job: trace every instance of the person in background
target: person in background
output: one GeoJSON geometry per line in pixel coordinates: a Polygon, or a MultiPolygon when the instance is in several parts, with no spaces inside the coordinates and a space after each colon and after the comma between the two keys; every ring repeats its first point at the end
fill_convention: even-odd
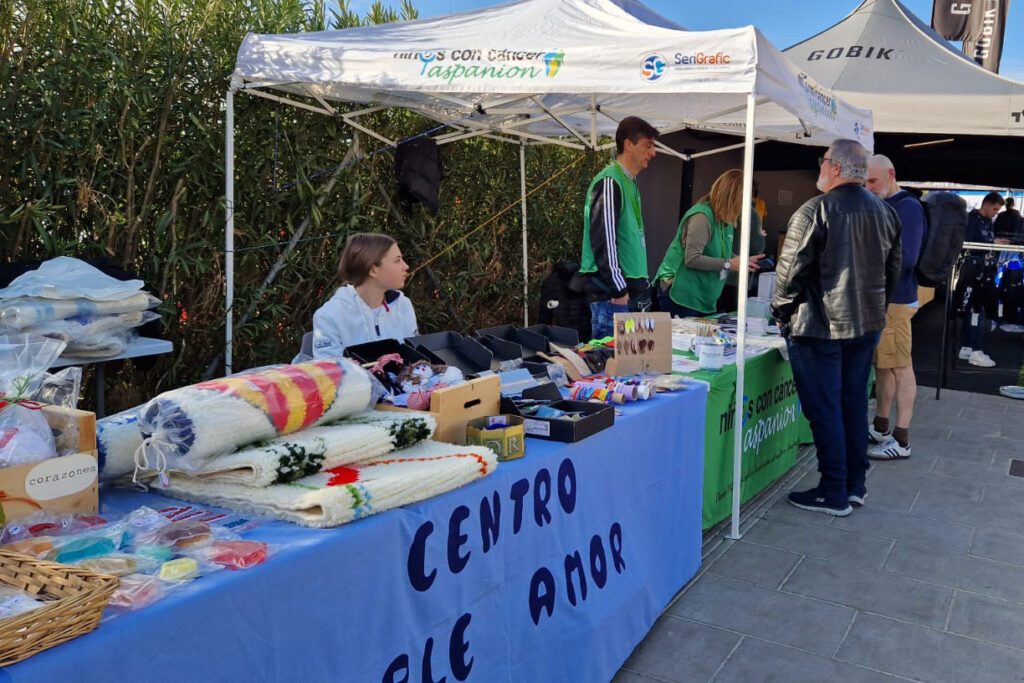
{"type": "Polygon", "coordinates": [[[813,489],[788,494],[788,501],[796,507],[841,517],[852,513],[852,504],[863,505],[866,494],[868,401],[867,387],[872,357],[886,319],[886,305],[896,293],[901,267],[900,222],[895,210],[863,187],[867,174],[867,151],[857,141],[841,139],[834,142],[819,162],[818,189],[825,194],[808,200],[792,215],[778,261],[776,286],[771,309],[786,340],[802,410],[809,420],[817,453],[820,481],[813,489]]]}
{"type": "Polygon", "coordinates": [[[892,161],[883,155],[875,155],[868,160],[866,188],[895,209],[901,222],[902,263],[898,287],[886,311],[886,323],[874,356],[876,375],[876,414],[868,433],[872,445],[868,451],[868,458],[883,460],[908,458],[911,454],[909,431],[917,390],[912,358],[912,331],[911,320],[918,310],[917,281],[915,271],[927,224],[923,206],[918,199],[899,186],[892,161]],[[895,398],[896,416],[895,428],[890,431],[890,416],[895,398]]]}
{"type": "Polygon", "coordinates": [[[994,234],[1000,238],[1004,238],[1011,243],[1018,244],[1024,243],[1024,218],[1021,214],[1015,207],[1015,201],[1013,197],[1007,197],[1005,200],[1005,210],[997,214],[994,220],[994,234]]]}
{"type": "Polygon", "coordinates": [[[712,185],[710,192],[685,213],[662,261],[655,277],[661,308],[676,317],[698,317],[716,312],[716,305],[725,285],[728,274],[743,266],[754,272],[763,253],[747,258],[733,255],[734,228],[739,222],[742,206],[742,171],[732,168],[718,177],[712,185]]]}
{"type": "MultiPolygon", "coordinates": [[[[968,220],[965,232],[965,242],[971,242],[991,244],[1009,244],[1009,240],[995,237],[993,220],[1004,204],[1002,196],[995,192],[989,192],[983,199],[980,208],[971,210],[968,214],[968,220]]],[[[968,312],[964,317],[962,328],[962,345],[958,354],[959,358],[979,367],[994,367],[996,362],[983,351],[984,332],[987,321],[983,311],[976,313],[968,312]]]]}
{"type": "Polygon", "coordinates": [[[389,236],[373,233],[356,233],[347,238],[338,266],[338,276],[342,284],[330,299],[315,312],[313,318],[313,358],[341,357],[348,346],[384,339],[395,339],[400,341],[417,334],[417,321],[412,303],[402,292],[409,269],[396,242],[389,236]]]}
{"type": "MultiPolygon", "coordinates": [[[[717,312],[732,313],[738,311],[738,290],[739,274],[737,270],[730,269],[723,292],[717,303],[717,312]]],[[[760,257],[767,253],[766,246],[766,232],[760,219],[755,206],[751,214],[751,228],[749,234],[749,244],[748,255],[760,257]]],[[[739,219],[734,230],[732,248],[733,256],[738,255],[742,238],[741,227],[739,219]]],[[[757,292],[757,275],[755,271],[749,279],[748,297],[757,292]]],[[[756,205],[756,200],[751,204],[756,205]]]]}
{"type": "Polygon", "coordinates": [[[624,118],[619,124],[616,133],[616,159],[597,174],[588,188],[585,207],[580,274],[589,276],[588,296],[591,312],[591,329],[593,338],[598,339],[613,335],[613,313],[646,310],[650,307],[646,246],[639,191],[635,178],[656,155],[654,143],[660,133],[643,119],[633,116],[624,118]]]}
{"type": "Polygon", "coordinates": [[[761,227],[762,233],[765,234],[763,228],[764,222],[767,214],[766,205],[763,199],[759,198],[759,187],[758,183],[755,179],[753,182],[753,207],[758,216],[759,224],[761,227]]]}

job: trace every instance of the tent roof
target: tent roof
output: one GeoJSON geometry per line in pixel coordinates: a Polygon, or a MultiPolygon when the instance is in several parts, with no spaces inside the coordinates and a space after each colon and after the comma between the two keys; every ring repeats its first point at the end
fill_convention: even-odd
{"type": "Polygon", "coordinates": [[[741,134],[744,128],[747,93],[758,95],[756,129],[759,137],[827,145],[835,137],[851,137],[871,146],[871,113],[848,104],[798,70],[755,27],[690,33],[634,0],[522,0],[516,2],[430,19],[303,34],[248,35],[239,50],[234,83],[237,87],[282,91],[315,99],[317,109],[334,114],[333,101],[404,107],[446,123],[456,122],[444,141],[483,132],[525,137],[574,136],[575,146],[596,146],[597,136],[611,134],[625,115],[639,115],[664,132],[688,126],[741,134]]]}
{"type": "Polygon", "coordinates": [[[819,82],[852,102],[872,110],[876,133],[925,133],[1024,136],[1024,84],[993,74],[966,57],[896,0],[865,0],[848,16],[832,27],[785,50],[785,54],[819,82]]]}

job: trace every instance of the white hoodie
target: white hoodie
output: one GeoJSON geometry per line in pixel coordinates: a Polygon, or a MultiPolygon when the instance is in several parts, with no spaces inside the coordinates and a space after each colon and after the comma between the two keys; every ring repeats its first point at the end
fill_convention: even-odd
{"type": "Polygon", "coordinates": [[[388,290],[385,296],[385,304],[374,310],[370,309],[352,285],[346,285],[339,288],[331,298],[314,313],[313,320],[313,358],[341,357],[346,347],[373,341],[392,338],[401,341],[417,334],[417,322],[411,301],[398,290],[388,290]]]}

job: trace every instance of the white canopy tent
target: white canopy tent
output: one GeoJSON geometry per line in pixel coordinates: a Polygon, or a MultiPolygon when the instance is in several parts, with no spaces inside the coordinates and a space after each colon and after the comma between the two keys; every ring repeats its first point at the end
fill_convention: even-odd
{"type": "MultiPolygon", "coordinates": [[[[524,144],[548,143],[581,149],[606,149],[601,137],[613,135],[619,120],[628,115],[641,116],[664,133],[688,127],[743,135],[744,160],[744,223],[749,226],[755,137],[825,146],[839,137],[856,139],[872,149],[871,113],[847,104],[795,67],[754,27],[690,33],[633,0],[525,0],[437,18],[308,34],[248,35],[242,44],[226,103],[226,371],[231,372],[234,231],[233,144],[233,96],[237,90],[337,117],[388,146],[395,143],[360,122],[360,117],[386,107],[403,107],[448,125],[434,138],[440,144],[482,135],[519,144],[521,157],[524,144]],[[366,106],[352,110],[338,111],[337,101],[366,106]]],[[[732,534],[738,538],[742,430],[736,429],[732,534]]],[[[737,394],[741,396],[744,377],[745,296],[740,300],[737,364],[737,394]]],[[[523,221],[524,295],[526,299],[526,225],[523,221]]],[[[741,268],[739,290],[746,293],[748,273],[741,268]]],[[[742,401],[736,401],[736,425],[742,425],[742,401]]],[[[740,253],[749,251],[749,236],[744,231],[740,253]]],[[[662,145],[661,150],[688,159],[662,145]]]]}
{"type": "Polygon", "coordinates": [[[850,14],[837,24],[787,49],[785,54],[820,83],[840,96],[872,110],[876,133],[921,133],[979,135],[1024,136],[1024,84],[989,72],[964,55],[896,0],[865,0],[850,14]]]}

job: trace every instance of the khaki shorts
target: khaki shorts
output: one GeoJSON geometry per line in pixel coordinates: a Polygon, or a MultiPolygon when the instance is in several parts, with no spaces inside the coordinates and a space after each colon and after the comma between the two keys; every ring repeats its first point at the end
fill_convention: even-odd
{"type": "Polygon", "coordinates": [[[904,304],[890,304],[887,309],[886,326],[882,333],[874,355],[874,366],[879,369],[886,369],[906,367],[912,366],[912,333],[911,320],[919,308],[904,304]]]}

